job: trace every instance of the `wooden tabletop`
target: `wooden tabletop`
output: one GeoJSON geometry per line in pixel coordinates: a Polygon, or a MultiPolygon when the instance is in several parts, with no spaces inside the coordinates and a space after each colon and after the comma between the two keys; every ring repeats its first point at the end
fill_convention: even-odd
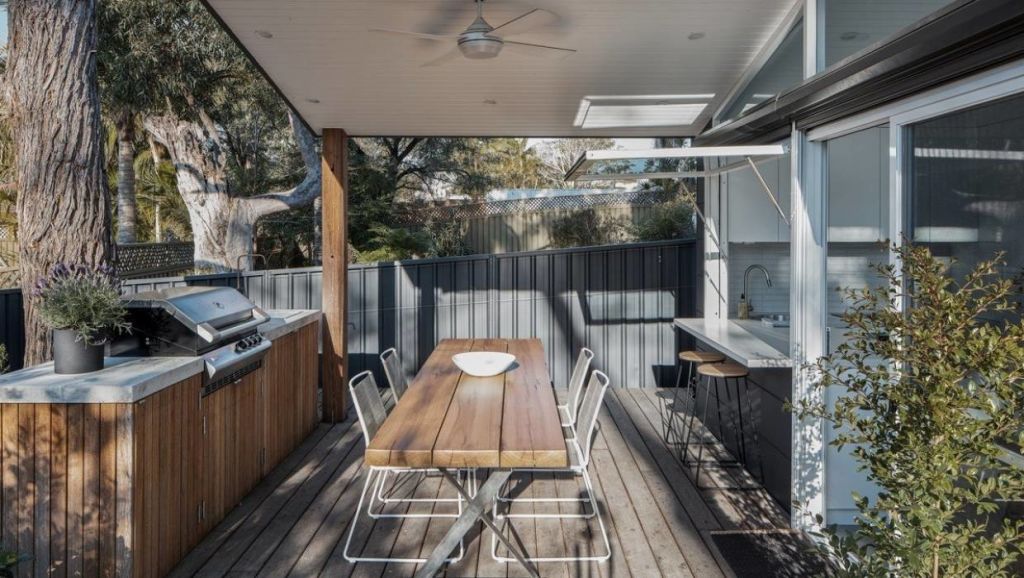
{"type": "Polygon", "coordinates": [[[365,462],[372,466],[421,467],[478,467],[555,468],[568,466],[568,457],[556,401],[541,342],[537,339],[517,340],[494,339],[462,340],[449,339],[441,342],[428,359],[397,406],[391,412],[365,452],[365,462]],[[501,375],[485,378],[469,376],[457,368],[451,359],[454,354],[468,351],[492,351],[507,352],[516,356],[517,366],[501,375]]]}

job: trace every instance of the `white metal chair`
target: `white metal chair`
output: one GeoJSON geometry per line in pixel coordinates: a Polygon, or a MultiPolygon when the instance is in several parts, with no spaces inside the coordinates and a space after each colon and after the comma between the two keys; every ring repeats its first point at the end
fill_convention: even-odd
{"type": "MultiPolygon", "coordinates": [[[[576,432],[575,428],[578,415],[581,395],[590,373],[590,366],[595,355],[593,351],[588,348],[584,347],[580,351],[570,379],[565,403],[557,406],[562,418],[562,427],[570,430],[566,440],[576,438],[576,432]]],[[[586,502],[586,498],[512,498],[499,494],[498,501],[503,503],[547,501],[574,502],[586,502]]]]}
{"type": "Polygon", "coordinates": [[[395,402],[397,404],[408,389],[408,381],[400,360],[397,350],[392,347],[381,353],[379,357],[382,363],[385,374],[395,402]]]}
{"type": "MultiPolygon", "coordinates": [[[[398,476],[406,474],[423,474],[436,471],[431,469],[366,466],[368,471],[350,528],[343,553],[346,560],[350,562],[370,562],[425,563],[427,558],[379,558],[350,556],[349,549],[364,502],[369,497],[366,510],[367,515],[374,518],[458,518],[463,509],[462,497],[439,499],[413,498],[382,498],[383,487],[389,473],[398,476]],[[435,513],[407,514],[372,512],[375,499],[385,504],[400,502],[410,503],[415,502],[443,503],[447,502],[457,504],[457,511],[452,513],[435,513]]],[[[364,437],[364,441],[368,445],[385,420],[387,413],[375,380],[371,372],[365,371],[351,378],[349,384],[351,396],[364,437]]],[[[462,558],[464,546],[461,542],[457,556],[448,560],[453,562],[462,558]]],[[[464,472],[460,471],[457,475],[460,479],[464,472]]]]}
{"type": "MultiPolygon", "coordinates": [[[[389,348],[379,355],[395,404],[397,405],[408,389],[408,381],[396,348],[389,348]]],[[[372,518],[387,517],[419,517],[411,515],[402,516],[381,514],[373,512],[373,504],[374,500],[383,505],[395,503],[453,503],[458,502],[460,498],[441,498],[437,499],[419,498],[394,498],[384,495],[385,488],[389,487],[387,481],[390,474],[396,473],[392,470],[384,470],[376,487],[375,493],[368,506],[368,513],[372,518]]],[[[475,470],[470,470],[467,474],[470,480],[470,486],[473,490],[476,486],[475,470]]],[[[457,517],[457,514],[433,515],[433,517],[457,517]]]]}
{"type": "Polygon", "coordinates": [[[563,414],[561,426],[573,429],[573,437],[575,437],[575,426],[579,407],[580,397],[587,379],[592,361],[594,357],[594,352],[588,348],[584,347],[580,351],[569,382],[566,402],[558,406],[559,411],[563,414]]]}
{"type": "MultiPolygon", "coordinates": [[[[577,415],[575,436],[566,440],[569,453],[569,468],[553,469],[541,468],[514,469],[512,473],[541,473],[548,472],[563,473],[570,472],[583,479],[586,492],[584,498],[541,498],[517,499],[528,502],[584,502],[583,512],[570,514],[556,513],[537,514],[513,513],[499,514],[496,501],[492,513],[496,520],[508,518],[581,518],[588,519],[596,516],[604,545],[604,554],[589,556],[545,557],[525,558],[530,562],[578,562],[591,561],[602,562],[608,560],[611,554],[608,536],[594,492],[593,486],[588,470],[597,420],[609,382],[608,376],[602,372],[595,370],[590,379],[577,415]],[[588,503],[591,511],[585,511],[588,503]]],[[[492,534],[491,555],[498,562],[513,562],[515,558],[497,556],[497,538],[492,534]]]]}

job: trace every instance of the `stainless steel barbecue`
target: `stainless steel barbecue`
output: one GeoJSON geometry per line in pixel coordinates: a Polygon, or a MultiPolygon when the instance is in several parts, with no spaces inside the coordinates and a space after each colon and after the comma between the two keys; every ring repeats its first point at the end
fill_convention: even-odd
{"type": "Polygon", "coordinates": [[[263,357],[271,346],[271,342],[259,334],[258,327],[269,320],[269,316],[235,289],[224,287],[177,287],[141,293],[126,298],[132,330],[131,334],[118,337],[111,345],[110,355],[155,356],[202,356],[205,361],[206,393],[238,380],[243,375],[260,368],[263,357]]]}

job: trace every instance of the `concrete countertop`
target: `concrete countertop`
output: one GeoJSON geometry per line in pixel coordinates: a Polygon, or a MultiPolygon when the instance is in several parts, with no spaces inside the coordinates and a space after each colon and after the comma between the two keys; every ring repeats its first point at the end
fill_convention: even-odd
{"type": "MultiPolygon", "coordinates": [[[[204,359],[197,357],[106,357],[104,369],[89,374],[65,375],[54,374],[52,362],[24,369],[0,376],[0,403],[133,403],[204,371],[204,359]]],[[[262,335],[272,340],[320,320],[321,312],[317,310],[274,310],[266,312],[273,318],[259,328],[262,335]]]]}
{"type": "Polygon", "coordinates": [[[788,354],[789,348],[788,329],[768,327],[755,320],[710,320],[702,318],[674,319],[675,326],[692,335],[700,342],[749,368],[790,368],[794,365],[788,354]]]}

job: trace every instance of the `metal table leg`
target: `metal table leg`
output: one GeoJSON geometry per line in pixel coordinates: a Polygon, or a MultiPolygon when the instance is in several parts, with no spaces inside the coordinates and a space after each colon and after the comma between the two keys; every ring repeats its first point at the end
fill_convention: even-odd
{"type": "Polygon", "coordinates": [[[520,563],[525,567],[532,576],[539,577],[538,573],[526,560],[516,547],[504,536],[491,517],[490,510],[497,497],[499,490],[510,477],[512,471],[494,469],[473,497],[448,469],[440,469],[442,475],[447,482],[454,487],[467,503],[463,512],[432,552],[428,560],[416,574],[417,578],[432,578],[443,566],[447,557],[457,546],[478,520],[482,520],[520,563]]]}

